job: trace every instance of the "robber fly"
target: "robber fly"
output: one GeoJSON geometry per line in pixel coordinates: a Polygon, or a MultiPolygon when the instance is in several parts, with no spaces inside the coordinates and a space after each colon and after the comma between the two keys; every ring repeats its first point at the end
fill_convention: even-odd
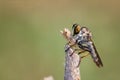
{"type": "MultiPolygon", "coordinates": [[[[74,24],[72,28],[73,31],[72,34],[76,42],[76,44],[79,48],[80,49],[81,49],[79,53],[77,54],[81,54],[87,51],[88,52],[90,52],[87,54],[90,54],[93,60],[96,64],[98,67],[102,67],[103,65],[103,64],[99,55],[93,42],[91,38],[92,36],[92,35],[88,28],[86,27],[81,27],[77,24],[74,24]]],[[[81,58],[88,56],[86,55],[81,58]]]]}

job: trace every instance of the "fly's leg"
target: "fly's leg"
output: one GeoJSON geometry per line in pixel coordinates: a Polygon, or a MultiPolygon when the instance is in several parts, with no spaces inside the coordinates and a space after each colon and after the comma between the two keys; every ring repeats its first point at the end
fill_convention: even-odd
{"type": "Polygon", "coordinates": [[[69,41],[66,45],[70,45],[69,46],[65,51],[66,52],[71,48],[75,46],[76,44],[77,43],[72,44],[71,45],[69,41]]]}
{"type": "Polygon", "coordinates": [[[78,52],[78,55],[83,53],[87,51],[85,50],[81,50],[83,51],[78,52]]]}
{"type": "Polygon", "coordinates": [[[78,50],[76,49],[69,55],[72,56],[73,54],[74,53],[78,50]]]}
{"type": "Polygon", "coordinates": [[[77,54],[78,52],[78,55],[83,53],[87,51],[84,50],[80,51],[80,49],[74,49],[74,50],[71,54],[70,56],[74,55],[72,54],[76,52],[77,54]]]}
{"type": "MultiPolygon", "coordinates": [[[[86,54],[80,57],[79,62],[77,66],[78,68],[79,66],[82,58],[83,58],[89,55],[89,53],[86,54]]],[[[84,50],[80,52],[77,54],[81,54],[87,51],[84,50]]]]}
{"type": "Polygon", "coordinates": [[[83,58],[89,55],[89,53],[86,54],[80,57],[83,58]]]}

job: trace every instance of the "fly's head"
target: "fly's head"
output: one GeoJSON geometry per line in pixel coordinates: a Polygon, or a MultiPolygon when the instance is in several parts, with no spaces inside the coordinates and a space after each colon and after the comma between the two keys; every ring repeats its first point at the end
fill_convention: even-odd
{"type": "Polygon", "coordinates": [[[80,33],[82,36],[88,38],[86,39],[91,39],[92,35],[88,28],[86,27],[82,27],[80,31],[80,33]]]}

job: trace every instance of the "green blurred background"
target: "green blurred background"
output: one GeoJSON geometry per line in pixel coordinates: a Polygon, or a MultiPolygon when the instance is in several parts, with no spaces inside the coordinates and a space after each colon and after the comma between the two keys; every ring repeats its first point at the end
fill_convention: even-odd
{"type": "Polygon", "coordinates": [[[120,57],[119,59],[120,53],[120,45],[119,47],[120,41],[120,1],[118,0],[0,0],[0,80],[43,80],[44,77],[51,75],[53,76],[55,80],[63,80],[64,78],[64,61],[65,59],[64,46],[66,42],[65,40],[60,33],[60,30],[63,30],[65,27],[71,29],[72,24],[77,23],[81,25],[87,26],[92,32],[94,41],[103,62],[104,66],[103,68],[98,69],[89,55],[88,57],[83,59],[80,66],[82,80],[119,80],[120,78],[120,57]]]}

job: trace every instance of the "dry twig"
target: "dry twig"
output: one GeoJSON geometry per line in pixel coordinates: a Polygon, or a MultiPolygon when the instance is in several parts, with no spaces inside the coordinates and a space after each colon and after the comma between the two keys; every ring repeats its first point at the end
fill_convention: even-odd
{"type": "MultiPolygon", "coordinates": [[[[67,44],[65,46],[65,53],[66,51],[65,58],[65,69],[64,80],[81,80],[80,77],[80,71],[78,66],[80,63],[80,59],[81,59],[78,54],[74,52],[74,50],[69,46],[71,45],[67,44]]],[[[69,30],[65,28],[63,31],[60,31],[61,33],[65,38],[68,42],[68,43],[73,44],[75,44],[75,41],[72,36],[70,31],[69,30]]]]}

